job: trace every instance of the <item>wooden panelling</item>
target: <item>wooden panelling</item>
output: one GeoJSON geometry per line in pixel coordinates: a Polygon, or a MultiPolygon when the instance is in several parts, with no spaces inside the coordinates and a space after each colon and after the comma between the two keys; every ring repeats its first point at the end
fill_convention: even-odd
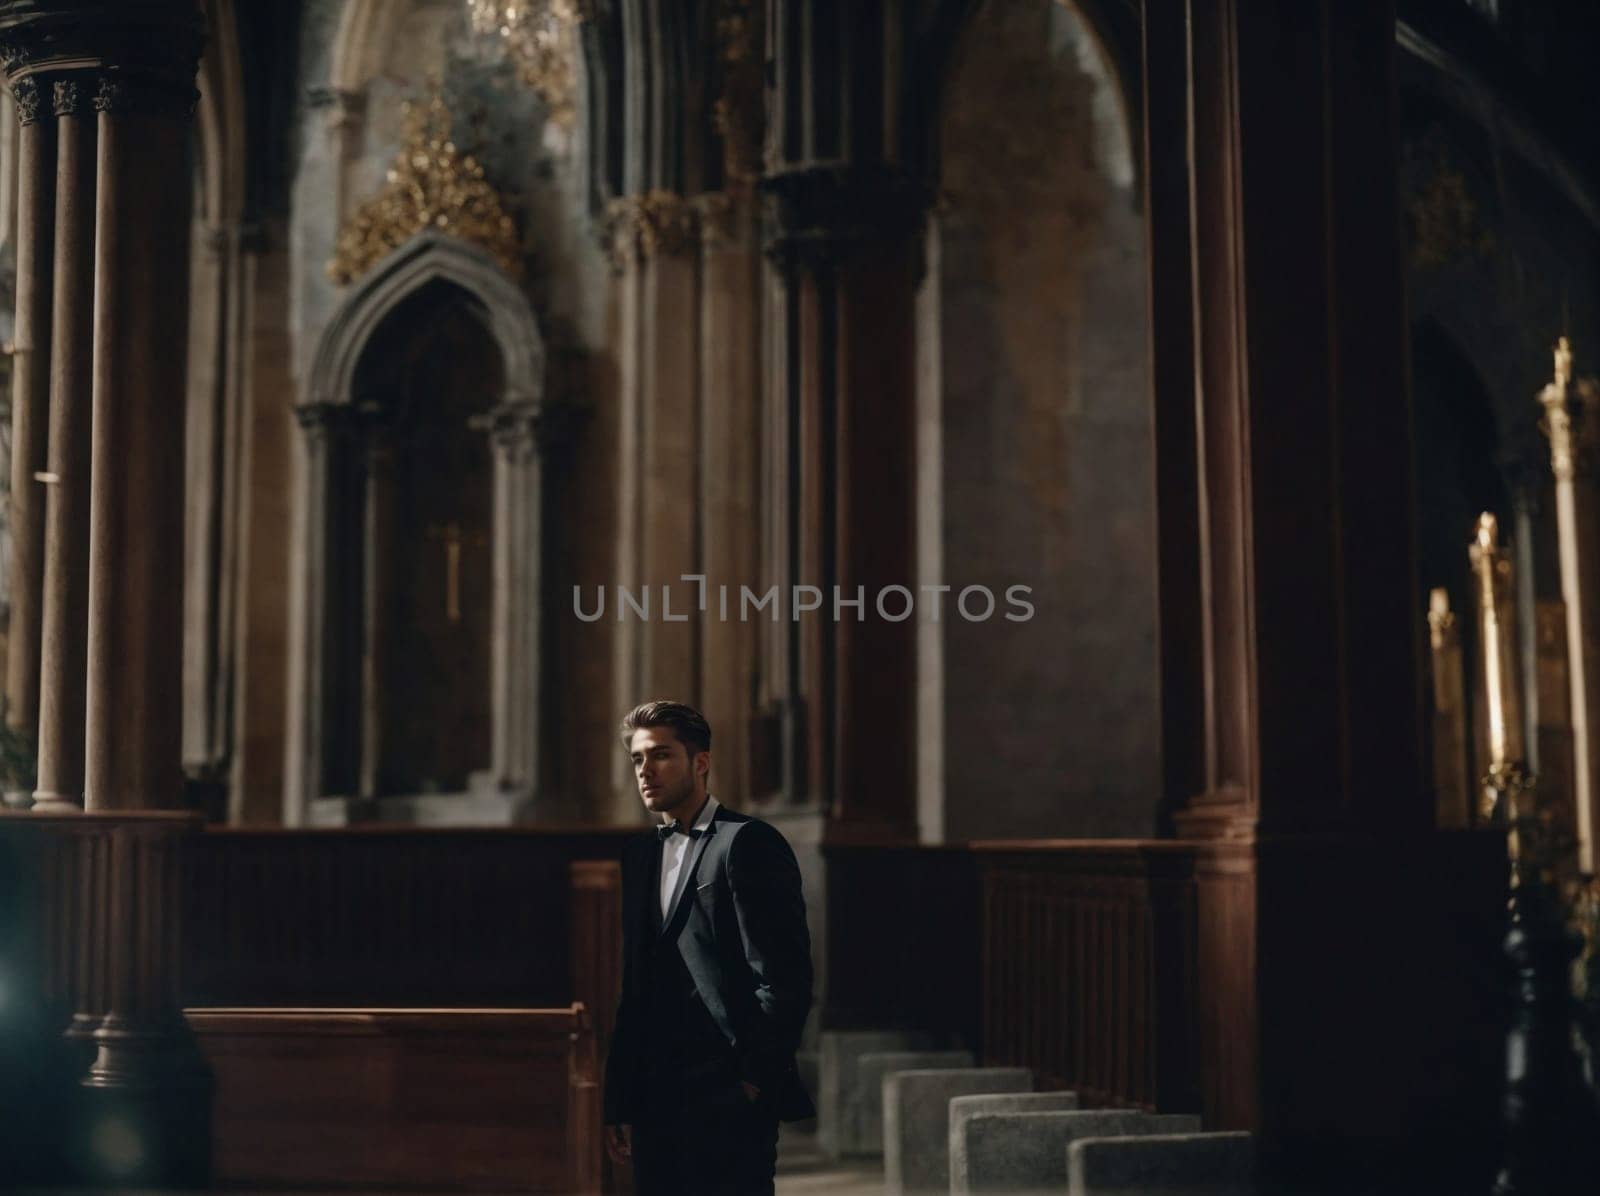
{"type": "Polygon", "coordinates": [[[621,872],[620,862],[610,861],[576,861],[570,866],[572,898],[571,946],[574,998],[592,1011],[599,1057],[605,1059],[621,991],[623,954],[621,872]]]}
{"type": "Polygon", "coordinates": [[[1196,860],[1196,956],[1205,982],[1196,986],[1194,1000],[1198,1029],[1200,1096],[1208,1129],[1255,1129],[1259,1123],[1255,977],[1256,955],[1256,881],[1252,855],[1247,845],[1213,844],[1196,860]]]}
{"type": "Polygon", "coordinates": [[[174,812],[131,811],[61,816],[0,812],[0,1060],[0,1107],[11,1113],[0,1126],[0,1154],[8,1181],[45,1184],[104,1179],[76,1144],[93,1101],[110,1099],[144,1137],[144,1160],[177,1185],[203,1178],[206,1153],[203,1078],[178,1013],[178,950],[184,914],[177,899],[189,849],[200,835],[200,817],[174,812]],[[95,1041],[91,1036],[105,1024],[117,1031],[95,1041]]]}
{"type": "Polygon", "coordinates": [[[1086,1103],[1171,1111],[1198,1111],[1195,914],[1192,845],[1178,843],[1117,842],[1109,843],[973,845],[983,885],[983,1055],[992,1064],[1030,1067],[1040,1088],[1074,1088],[1086,1103]]]}
{"type": "Polygon", "coordinates": [[[213,1122],[216,1182],[223,1185],[390,1187],[511,1192],[591,1193],[599,1190],[600,1116],[593,1033],[583,1006],[564,1009],[189,1009],[184,1012],[216,1077],[213,1122]]]}
{"type": "Polygon", "coordinates": [[[616,859],[632,829],[559,831],[513,830],[354,829],[301,831],[209,830],[195,844],[186,901],[185,1003],[191,1005],[451,1005],[553,1007],[572,1001],[572,908],[570,866],[577,859],[616,859]]]}
{"type": "Polygon", "coordinates": [[[1041,1087],[1076,1087],[1090,1102],[1179,1111],[1200,1109],[1196,921],[1193,861],[1197,843],[1145,842],[982,843],[944,847],[831,845],[828,850],[829,917],[826,1026],[924,1030],[937,1040],[971,1045],[990,1063],[1031,1067],[1041,1087]]]}

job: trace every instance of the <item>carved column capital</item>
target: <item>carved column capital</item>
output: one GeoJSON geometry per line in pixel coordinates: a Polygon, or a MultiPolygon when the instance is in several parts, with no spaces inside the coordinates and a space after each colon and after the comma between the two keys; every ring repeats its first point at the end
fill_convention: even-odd
{"type": "Polygon", "coordinates": [[[700,231],[700,242],[703,251],[709,255],[738,247],[741,240],[741,205],[735,197],[727,192],[709,192],[696,196],[692,201],[700,231]]]}
{"type": "Polygon", "coordinates": [[[213,225],[206,228],[202,234],[202,245],[210,261],[214,262],[219,261],[225,257],[234,239],[234,230],[227,225],[213,225]]]}
{"type": "Polygon", "coordinates": [[[69,117],[88,113],[91,109],[91,96],[94,89],[89,84],[89,80],[77,75],[55,80],[52,90],[53,110],[55,117],[69,117]]]}
{"type": "Polygon", "coordinates": [[[1450,610],[1448,591],[1443,588],[1435,588],[1430,593],[1430,601],[1427,619],[1429,625],[1431,646],[1437,652],[1459,643],[1459,629],[1456,615],[1450,610]]]}
{"type": "Polygon", "coordinates": [[[94,102],[95,111],[119,115],[140,115],[186,117],[191,116],[198,100],[198,90],[191,84],[184,85],[145,77],[110,73],[101,78],[94,102]]]}
{"type": "Polygon", "coordinates": [[[642,195],[615,198],[607,205],[603,230],[603,240],[614,269],[621,271],[631,262],[649,259],[657,255],[680,255],[693,252],[699,243],[699,224],[698,213],[692,202],[677,193],[663,190],[653,190],[642,195]]]}
{"type": "Polygon", "coordinates": [[[353,405],[327,400],[321,400],[298,405],[294,409],[295,418],[311,445],[320,445],[335,437],[347,434],[356,428],[359,420],[359,414],[353,405]]]}
{"type": "Polygon", "coordinates": [[[764,180],[761,187],[766,196],[767,254],[785,273],[799,266],[819,267],[837,261],[867,245],[906,237],[921,242],[923,224],[933,197],[932,188],[922,180],[894,167],[813,166],[783,171],[764,180]]]}
{"type": "Polygon", "coordinates": [[[124,103],[138,110],[186,114],[194,104],[193,84],[205,36],[206,20],[201,0],[28,0],[0,6],[0,64],[13,88],[24,78],[103,72],[122,81],[122,97],[113,107],[100,110],[121,111],[124,103]]]}
{"type": "Polygon", "coordinates": [[[747,193],[761,174],[766,151],[764,59],[760,49],[761,15],[753,0],[719,0],[716,11],[716,31],[723,86],[712,107],[713,124],[723,143],[723,169],[729,189],[747,193]]]}
{"type": "Polygon", "coordinates": [[[31,78],[21,78],[10,84],[20,126],[28,126],[37,122],[41,113],[42,99],[37,82],[31,78]]]}
{"type": "Polygon", "coordinates": [[[566,401],[514,400],[499,405],[488,413],[483,423],[497,452],[503,453],[514,463],[526,463],[536,454],[542,458],[569,442],[589,410],[583,404],[566,401]]]}
{"type": "Polygon", "coordinates": [[[8,80],[17,72],[22,70],[30,64],[31,56],[26,45],[14,40],[0,41],[0,72],[4,73],[8,80]]]}
{"type": "Polygon", "coordinates": [[[1552,383],[1545,386],[1539,397],[1544,413],[1540,426],[1549,440],[1551,470],[1558,481],[1595,477],[1600,463],[1600,384],[1590,377],[1563,383],[1552,383]]]}
{"type": "Polygon", "coordinates": [[[359,129],[365,118],[367,103],[367,93],[362,90],[345,89],[328,86],[315,86],[307,89],[306,94],[309,107],[326,113],[327,128],[333,133],[359,129]]]}

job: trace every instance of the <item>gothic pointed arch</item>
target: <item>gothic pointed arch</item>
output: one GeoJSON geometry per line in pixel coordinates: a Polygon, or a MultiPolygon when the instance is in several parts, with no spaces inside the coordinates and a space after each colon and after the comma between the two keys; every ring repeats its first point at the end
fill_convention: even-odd
{"type": "Polygon", "coordinates": [[[348,293],[320,337],[297,417],[302,433],[291,577],[290,670],[284,818],[288,825],[358,818],[379,799],[376,731],[381,680],[360,662],[379,658],[375,570],[359,563],[393,550],[367,514],[381,507],[385,431],[372,399],[359,391],[375,336],[404,309],[437,293],[463,305],[500,354],[499,389],[467,426],[487,439],[493,463],[487,543],[492,552],[489,651],[490,758],[483,785],[425,813],[406,805],[399,817],[426,817],[429,821],[504,822],[538,813],[542,476],[539,451],[549,425],[544,393],[545,349],[537,319],[526,296],[480,247],[431,230],[418,235],[384,259],[348,293]]]}
{"type": "Polygon", "coordinates": [[[505,402],[537,402],[542,398],[546,349],[529,299],[482,248],[442,233],[425,230],[384,259],[348,293],[322,333],[313,361],[307,388],[312,403],[350,404],[357,362],[372,333],[404,300],[434,281],[454,283],[481,305],[481,315],[502,353],[506,383],[505,402]]]}
{"type": "Polygon", "coordinates": [[[381,68],[383,51],[387,48],[407,6],[405,0],[348,0],[341,14],[330,59],[329,86],[336,92],[359,93],[381,68]]]}

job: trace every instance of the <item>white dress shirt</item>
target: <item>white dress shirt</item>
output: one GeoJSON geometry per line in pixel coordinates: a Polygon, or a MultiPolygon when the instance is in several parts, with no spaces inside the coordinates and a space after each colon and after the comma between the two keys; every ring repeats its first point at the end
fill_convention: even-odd
{"type": "MultiPolygon", "coordinates": [[[[663,920],[667,915],[675,890],[693,840],[687,834],[671,834],[664,840],[661,847],[662,855],[660,901],[663,920]]],[[[702,830],[709,825],[718,806],[717,798],[708,794],[707,799],[692,829],[702,830]]]]}

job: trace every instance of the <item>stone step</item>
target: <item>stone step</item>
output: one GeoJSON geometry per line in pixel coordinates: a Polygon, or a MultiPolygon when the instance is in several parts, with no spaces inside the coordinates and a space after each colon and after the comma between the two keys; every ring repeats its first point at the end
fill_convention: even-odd
{"type": "Polygon", "coordinates": [[[1254,1196],[1254,1136],[1245,1132],[1163,1134],[1138,1137],[1089,1137],[1072,1142],[1067,1150],[1068,1196],[1254,1196]]]}
{"type": "MultiPolygon", "coordinates": [[[[818,1109],[817,1139],[819,1150],[829,1158],[840,1159],[844,1143],[857,1144],[860,1138],[859,1122],[862,1094],[858,1079],[858,1064],[862,1054],[924,1049],[931,1045],[926,1036],[906,1031],[828,1031],[821,1032],[818,1038],[818,1076],[814,1092],[818,1109]]],[[[874,1100],[880,1099],[875,1086],[874,1100]]]]}
{"type": "Polygon", "coordinates": [[[856,1124],[857,1136],[846,1144],[843,1154],[864,1157],[881,1157],[884,1153],[884,1077],[897,1072],[934,1069],[970,1069],[976,1065],[971,1052],[960,1050],[945,1051],[905,1051],[868,1053],[861,1056],[858,1065],[858,1080],[860,1087],[860,1102],[856,1124]]]}
{"type": "Polygon", "coordinates": [[[1022,1068],[969,1068],[924,1069],[890,1072],[883,1079],[885,1185],[890,1196],[928,1192],[947,1193],[950,1183],[948,1144],[951,1100],[960,1096],[1026,1092],[1033,1090],[1032,1072],[1022,1068]]]}
{"type": "Polygon", "coordinates": [[[820,1056],[818,1051],[801,1051],[796,1053],[796,1064],[798,1073],[802,1083],[808,1093],[815,1095],[818,1091],[820,1056]]]}
{"type": "Polygon", "coordinates": [[[1201,1127],[1198,1115],[1156,1115],[1124,1110],[985,1112],[966,1118],[959,1138],[952,1136],[948,1152],[950,1160],[950,1192],[955,1196],[981,1192],[998,1192],[1013,1196],[1036,1193],[1060,1194],[1068,1186],[1068,1150],[1074,1141],[1086,1138],[1107,1139],[1140,1135],[1197,1133],[1201,1127]]]}
{"type": "MultiPolygon", "coordinates": [[[[815,1103],[819,1088],[819,1052],[813,1050],[796,1052],[796,1068],[802,1085],[815,1103]]],[[[817,1119],[814,1117],[798,1123],[791,1123],[806,1134],[815,1135],[817,1128],[817,1119]]]]}
{"type": "Polygon", "coordinates": [[[948,1140],[949,1172],[953,1191],[966,1182],[966,1161],[965,1128],[968,1121],[975,1116],[1028,1112],[1058,1112],[1079,1110],[1080,1105],[1077,1093],[1071,1091],[1023,1092],[958,1096],[949,1101],[949,1136],[948,1140]]]}

